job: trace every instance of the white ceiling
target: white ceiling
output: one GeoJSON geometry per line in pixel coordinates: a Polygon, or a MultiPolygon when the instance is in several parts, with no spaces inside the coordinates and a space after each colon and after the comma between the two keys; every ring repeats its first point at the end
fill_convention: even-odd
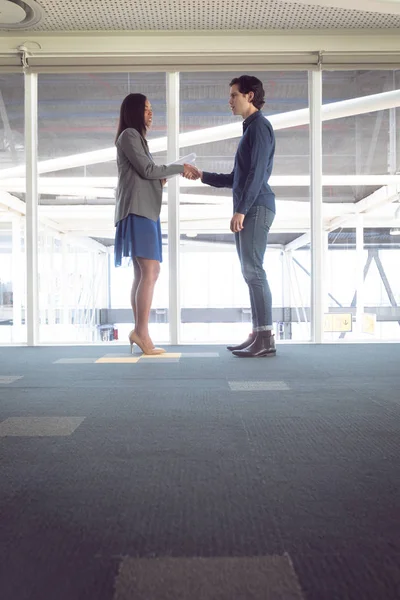
{"type": "Polygon", "coordinates": [[[282,2],[291,3],[300,3],[306,5],[314,5],[319,6],[359,10],[365,12],[373,12],[395,14],[400,14],[400,0],[281,0],[282,2]]]}
{"type": "MultiPolygon", "coordinates": [[[[140,0],[70,0],[62,2],[58,0],[41,0],[37,2],[43,11],[43,19],[28,29],[32,31],[48,32],[63,31],[158,31],[196,30],[201,31],[224,30],[269,30],[324,29],[377,29],[400,28],[400,3],[393,0],[302,0],[295,2],[289,0],[207,0],[148,0],[144,2],[140,0]]],[[[5,23],[0,29],[5,31],[13,29],[5,23]]]]}

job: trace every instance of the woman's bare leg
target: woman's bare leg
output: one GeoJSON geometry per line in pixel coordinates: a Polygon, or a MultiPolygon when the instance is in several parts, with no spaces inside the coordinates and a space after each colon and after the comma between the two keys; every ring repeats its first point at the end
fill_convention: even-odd
{"type": "Polygon", "coordinates": [[[140,283],[141,277],[141,271],[140,266],[136,258],[134,256],[132,260],[133,261],[134,277],[131,292],[131,304],[133,313],[135,328],[137,323],[137,313],[136,296],[138,287],[140,283]]]}
{"type": "Polygon", "coordinates": [[[155,284],[158,278],[160,270],[160,263],[156,260],[141,258],[137,258],[141,273],[140,280],[136,292],[136,304],[135,308],[136,312],[135,331],[141,340],[148,346],[153,347],[153,343],[150,337],[148,328],[149,322],[150,311],[153,298],[155,284]]]}

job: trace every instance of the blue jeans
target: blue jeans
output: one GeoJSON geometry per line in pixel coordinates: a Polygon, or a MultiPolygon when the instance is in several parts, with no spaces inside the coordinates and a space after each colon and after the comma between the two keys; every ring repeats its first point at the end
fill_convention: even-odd
{"type": "Polygon", "coordinates": [[[241,265],[242,274],[249,288],[253,327],[253,331],[261,331],[272,330],[272,296],[263,265],[269,231],[275,216],[274,212],[264,206],[253,206],[246,215],[243,223],[244,227],[241,231],[234,234],[237,250],[241,265]]]}

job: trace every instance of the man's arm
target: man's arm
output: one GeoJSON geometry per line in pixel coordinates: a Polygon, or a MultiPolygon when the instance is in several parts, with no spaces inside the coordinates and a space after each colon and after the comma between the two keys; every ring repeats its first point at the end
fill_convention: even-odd
{"type": "Polygon", "coordinates": [[[232,188],[234,175],[234,170],[229,174],[224,174],[205,172],[201,172],[201,181],[206,184],[214,187],[223,188],[232,188]]]}
{"type": "Polygon", "coordinates": [[[269,129],[257,127],[254,133],[254,139],[251,140],[251,153],[250,168],[237,210],[237,212],[245,215],[254,203],[260,192],[267,166],[272,141],[269,129]]]}

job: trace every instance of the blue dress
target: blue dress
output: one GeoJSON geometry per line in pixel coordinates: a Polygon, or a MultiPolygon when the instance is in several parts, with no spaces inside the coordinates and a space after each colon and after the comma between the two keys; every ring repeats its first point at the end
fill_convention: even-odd
{"type": "Polygon", "coordinates": [[[156,222],[147,218],[133,214],[129,214],[128,216],[117,223],[116,227],[114,253],[114,261],[116,267],[121,266],[123,256],[131,258],[137,257],[155,260],[162,262],[162,236],[161,232],[160,217],[156,222]]]}

